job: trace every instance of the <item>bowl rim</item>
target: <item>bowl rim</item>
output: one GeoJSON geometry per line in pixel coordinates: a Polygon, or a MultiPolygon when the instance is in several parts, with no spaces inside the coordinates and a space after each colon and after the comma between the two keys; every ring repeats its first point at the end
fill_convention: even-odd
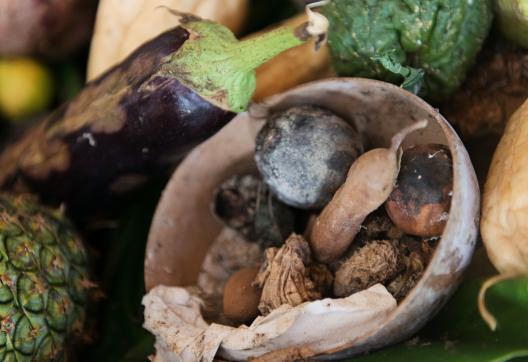
{"type": "MultiPolygon", "coordinates": [[[[474,223],[467,226],[468,239],[459,241],[468,243],[468,255],[469,261],[473,253],[478,230],[478,224],[480,205],[480,193],[474,170],[464,145],[453,128],[438,110],[419,97],[393,84],[378,80],[355,77],[333,77],[306,83],[270,97],[259,103],[266,107],[272,107],[283,102],[291,95],[295,95],[309,87],[324,88],[330,85],[338,86],[340,85],[362,87],[378,86],[400,94],[409,100],[412,105],[428,114],[427,118],[439,125],[442,130],[445,142],[451,153],[453,165],[453,194],[449,212],[450,216],[446,223],[444,230],[427,266],[418,282],[377,330],[362,337],[362,341],[368,341],[391,323],[395,323],[396,318],[412,305],[419,293],[438,266],[436,262],[442,255],[441,245],[445,235],[454,235],[455,223],[459,220],[452,217],[452,211],[457,210],[456,216],[472,215],[474,223]],[[467,189],[471,190],[471,195],[468,195],[468,203],[464,202],[462,192],[467,189]]],[[[345,358],[364,351],[355,349],[356,340],[336,348],[317,355],[323,359],[345,358]],[[355,352],[347,353],[351,350],[355,352]]],[[[156,209],[149,232],[146,253],[148,252],[156,231],[153,226],[158,225],[155,221],[159,218],[160,206],[168,198],[168,190],[175,173],[176,169],[165,189],[156,209]]],[[[438,311],[457,287],[452,285],[444,301],[435,306],[438,311]]],[[[145,286],[148,292],[150,286],[147,281],[147,266],[145,262],[145,286]]],[[[468,263],[454,271],[462,274],[468,263]]],[[[403,333],[400,339],[396,337],[395,341],[400,341],[408,337],[408,333],[403,333]]],[[[197,147],[193,152],[200,152],[203,144],[197,147]]],[[[251,112],[241,113],[251,119],[251,112]]],[[[423,322],[422,324],[429,320],[432,315],[423,322]]],[[[455,240],[451,236],[449,240],[455,240]]]]}

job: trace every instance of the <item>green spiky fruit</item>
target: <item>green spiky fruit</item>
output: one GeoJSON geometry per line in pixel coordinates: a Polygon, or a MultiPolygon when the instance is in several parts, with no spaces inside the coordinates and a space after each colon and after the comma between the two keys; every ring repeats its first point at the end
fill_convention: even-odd
{"type": "Polygon", "coordinates": [[[89,287],[86,252],[78,236],[70,224],[61,213],[38,205],[32,198],[20,196],[16,197],[0,194],[0,361],[60,361],[65,359],[67,347],[81,332],[85,317],[85,304],[89,287]]]}

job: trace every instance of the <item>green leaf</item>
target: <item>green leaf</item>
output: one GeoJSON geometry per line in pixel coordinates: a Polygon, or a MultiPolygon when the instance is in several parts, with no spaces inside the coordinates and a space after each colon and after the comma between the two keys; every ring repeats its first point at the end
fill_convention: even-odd
{"type": "Polygon", "coordinates": [[[432,321],[422,330],[418,336],[405,343],[398,345],[364,356],[354,358],[353,362],[372,362],[383,361],[400,362],[419,361],[438,362],[442,361],[459,362],[498,362],[509,361],[515,358],[528,357],[528,277],[501,282],[489,289],[487,295],[487,304],[489,309],[497,318],[499,325],[496,332],[491,332],[481,318],[477,308],[477,297],[481,282],[465,282],[452,299],[432,321]]]}
{"type": "Polygon", "coordinates": [[[403,76],[404,80],[401,85],[402,88],[414,94],[418,94],[422,88],[424,82],[425,72],[423,69],[419,69],[408,66],[405,66],[401,64],[389,55],[382,56],[372,57],[372,60],[379,62],[385,69],[395,74],[403,76]]]}

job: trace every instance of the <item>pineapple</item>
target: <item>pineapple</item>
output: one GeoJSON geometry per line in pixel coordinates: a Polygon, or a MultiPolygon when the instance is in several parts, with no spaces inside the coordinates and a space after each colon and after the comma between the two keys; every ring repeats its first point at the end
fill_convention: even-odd
{"type": "Polygon", "coordinates": [[[0,193],[0,361],[59,361],[65,359],[66,347],[81,332],[85,317],[85,304],[90,283],[88,280],[86,252],[79,238],[68,221],[59,212],[37,205],[33,199],[25,196],[10,196],[0,193]]]}

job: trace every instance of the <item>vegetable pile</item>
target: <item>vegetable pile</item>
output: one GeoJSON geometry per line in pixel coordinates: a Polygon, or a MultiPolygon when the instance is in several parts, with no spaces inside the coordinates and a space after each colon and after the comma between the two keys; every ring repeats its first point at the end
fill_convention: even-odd
{"type": "MultiPolygon", "coordinates": [[[[381,319],[393,312],[420,280],[441,238],[443,227],[449,216],[449,203],[439,211],[434,208],[436,200],[427,194],[452,196],[451,161],[449,150],[435,143],[405,149],[400,166],[401,144],[408,135],[426,127],[427,121],[417,121],[393,135],[390,148],[374,148],[364,153],[364,146],[371,142],[360,135],[353,120],[339,117],[332,111],[310,104],[301,104],[267,115],[265,124],[256,136],[254,155],[259,175],[236,174],[219,184],[214,194],[216,216],[224,223],[224,227],[208,251],[195,285],[188,287],[155,286],[145,297],[145,327],[156,336],[156,354],[166,359],[186,359],[188,355],[209,361],[217,348],[220,356],[235,360],[268,356],[281,360],[288,360],[284,351],[305,341],[307,350],[301,354],[306,357],[325,353],[333,346],[340,346],[339,331],[355,326],[347,337],[353,340],[363,333],[379,328],[381,319]],[[390,206],[391,210],[409,211],[418,199],[429,213],[408,216],[415,219],[414,225],[426,228],[433,224],[435,228],[404,233],[399,226],[400,220],[390,218],[385,210],[398,179],[400,197],[407,202],[390,206]],[[306,323],[321,324],[328,336],[323,337],[322,330],[311,331],[308,337],[295,331],[306,323]],[[398,178],[399,168],[418,172],[410,182],[411,177],[398,178]],[[425,156],[428,162],[416,157],[416,149],[434,150],[425,156]],[[331,316],[335,313],[344,313],[339,321],[331,316]],[[437,174],[444,174],[448,174],[438,182],[437,174]],[[368,300],[368,306],[360,307],[363,300],[368,300]],[[355,314],[356,308],[364,308],[362,313],[355,314]],[[328,306],[318,312],[320,303],[328,306]],[[172,320],[169,326],[162,320],[172,320]],[[205,306],[198,311],[196,304],[205,306]],[[232,343],[241,337],[241,343],[232,343]]],[[[183,258],[193,256],[180,249],[183,258]]],[[[192,209],[187,211],[197,216],[201,213],[192,209]]],[[[192,179],[196,177],[188,173],[185,178],[192,179]]]]}
{"type": "MultiPolygon", "coordinates": [[[[528,249],[526,238],[528,103],[528,0],[126,0],[0,0],[0,356],[1,360],[32,361],[57,360],[102,361],[169,360],[196,361],[229,360],[290,361],[322,356],[345,358],[354,353],[369,352],[358,361],[434,359],[504,361],[528,355],[526,324],[528,249]],[[148,258],[165,244],[167,235],[151,233],[145,248],[150,221],[172,171],[184,160],[194,162],[197,145],[218,139],[219,133],[247,116],[252,148],[251,155],[237,158],[237,151],[247,146],[233,142],[233,153],[215,155],[230,164],[220,179],[189,178],[186,182],[205,186],[194,202],[200,207],[209,193],[207,208],[215,225],[202,224],[216,234],[192,230],[206,240],[187,248],[203,257],[164,270],[167,280],[186,280],[187,286],[172,286],[164,279],[143,281],[148,258]],[[378,109],[356,106],[380,95],[348,77],[369,78],[399,86],[405,121],[387,115],[381,120],[374,116],[393,95],[385,93],[378,109]],[[453,237],[463,228],[478,228],[483,242],[468,276],[461,276],[467,263],[427,282],[436,260],[469,260],[470,256],[456,254],[461,243],[472,249],[477,232],[465,239],[453,237]],[[465,208],[453,194],[463,193],[476,210],[480,193],[483,201],[481,219],[462,226],[457,211],[465,208]],[[428,305],[436,305],[402,326],[396,337],[388,326],[404,308],[428,305]],[[336,77],[338,82],[321,98],[316,84],[307,85],[307,97],[283,93],[310,81],[336,77]],[[461,289],[439,316],[414,337],[404,331],[418,331],[461,282],[461,289]],[[479,178],[470,191],[455,186],[461,177],[473,178],[473,165],[479,178]],[[407,338],[408,342],[379,351],[373,350],[407,338]],[[462,144],[452,131],[440,113],[462,137],[462,144]],[[407,98],[418,111],[404,110],[407,98]],[[474,165],[463,163],[466,148],[474,165]],[[367,347],[353,348],[367,337],[367,347]],[[249,156],[252,169],[243,167],[249,156]]],[[[169,213],[163,216],[163,223],[202,227],[193,209],[176,219],[169,213]]],[[[156,218],[167,211],[160,202],[156,218]]]]}
{"type": "Polygon", "coordinates": [[[181,26],[162,34],[143,45],[121,63],[90,83],[70,102],[64,105],[42,122],[31,129],[0,156],[0,166],[3,170],[0,180],[0,185],[6,189],[25,190],[29,189],[40,193],[47,201],[58,202],[65,201],[76,208],[89,206],[95,196],[103,199],[113,193],[121,193],[142,184],[151,174],[181,159],[190,148],[212,135],[233,117],[235,113],[245,110],[255,89],[255,68],[282,51],[301,44],[312,36],[319,36],[321,30],[309,28],[306,23],[296,27],[279,28],[258,37],[239,42],[227,28],[195,17],[175,12],[180,18],[181,26]]]}

